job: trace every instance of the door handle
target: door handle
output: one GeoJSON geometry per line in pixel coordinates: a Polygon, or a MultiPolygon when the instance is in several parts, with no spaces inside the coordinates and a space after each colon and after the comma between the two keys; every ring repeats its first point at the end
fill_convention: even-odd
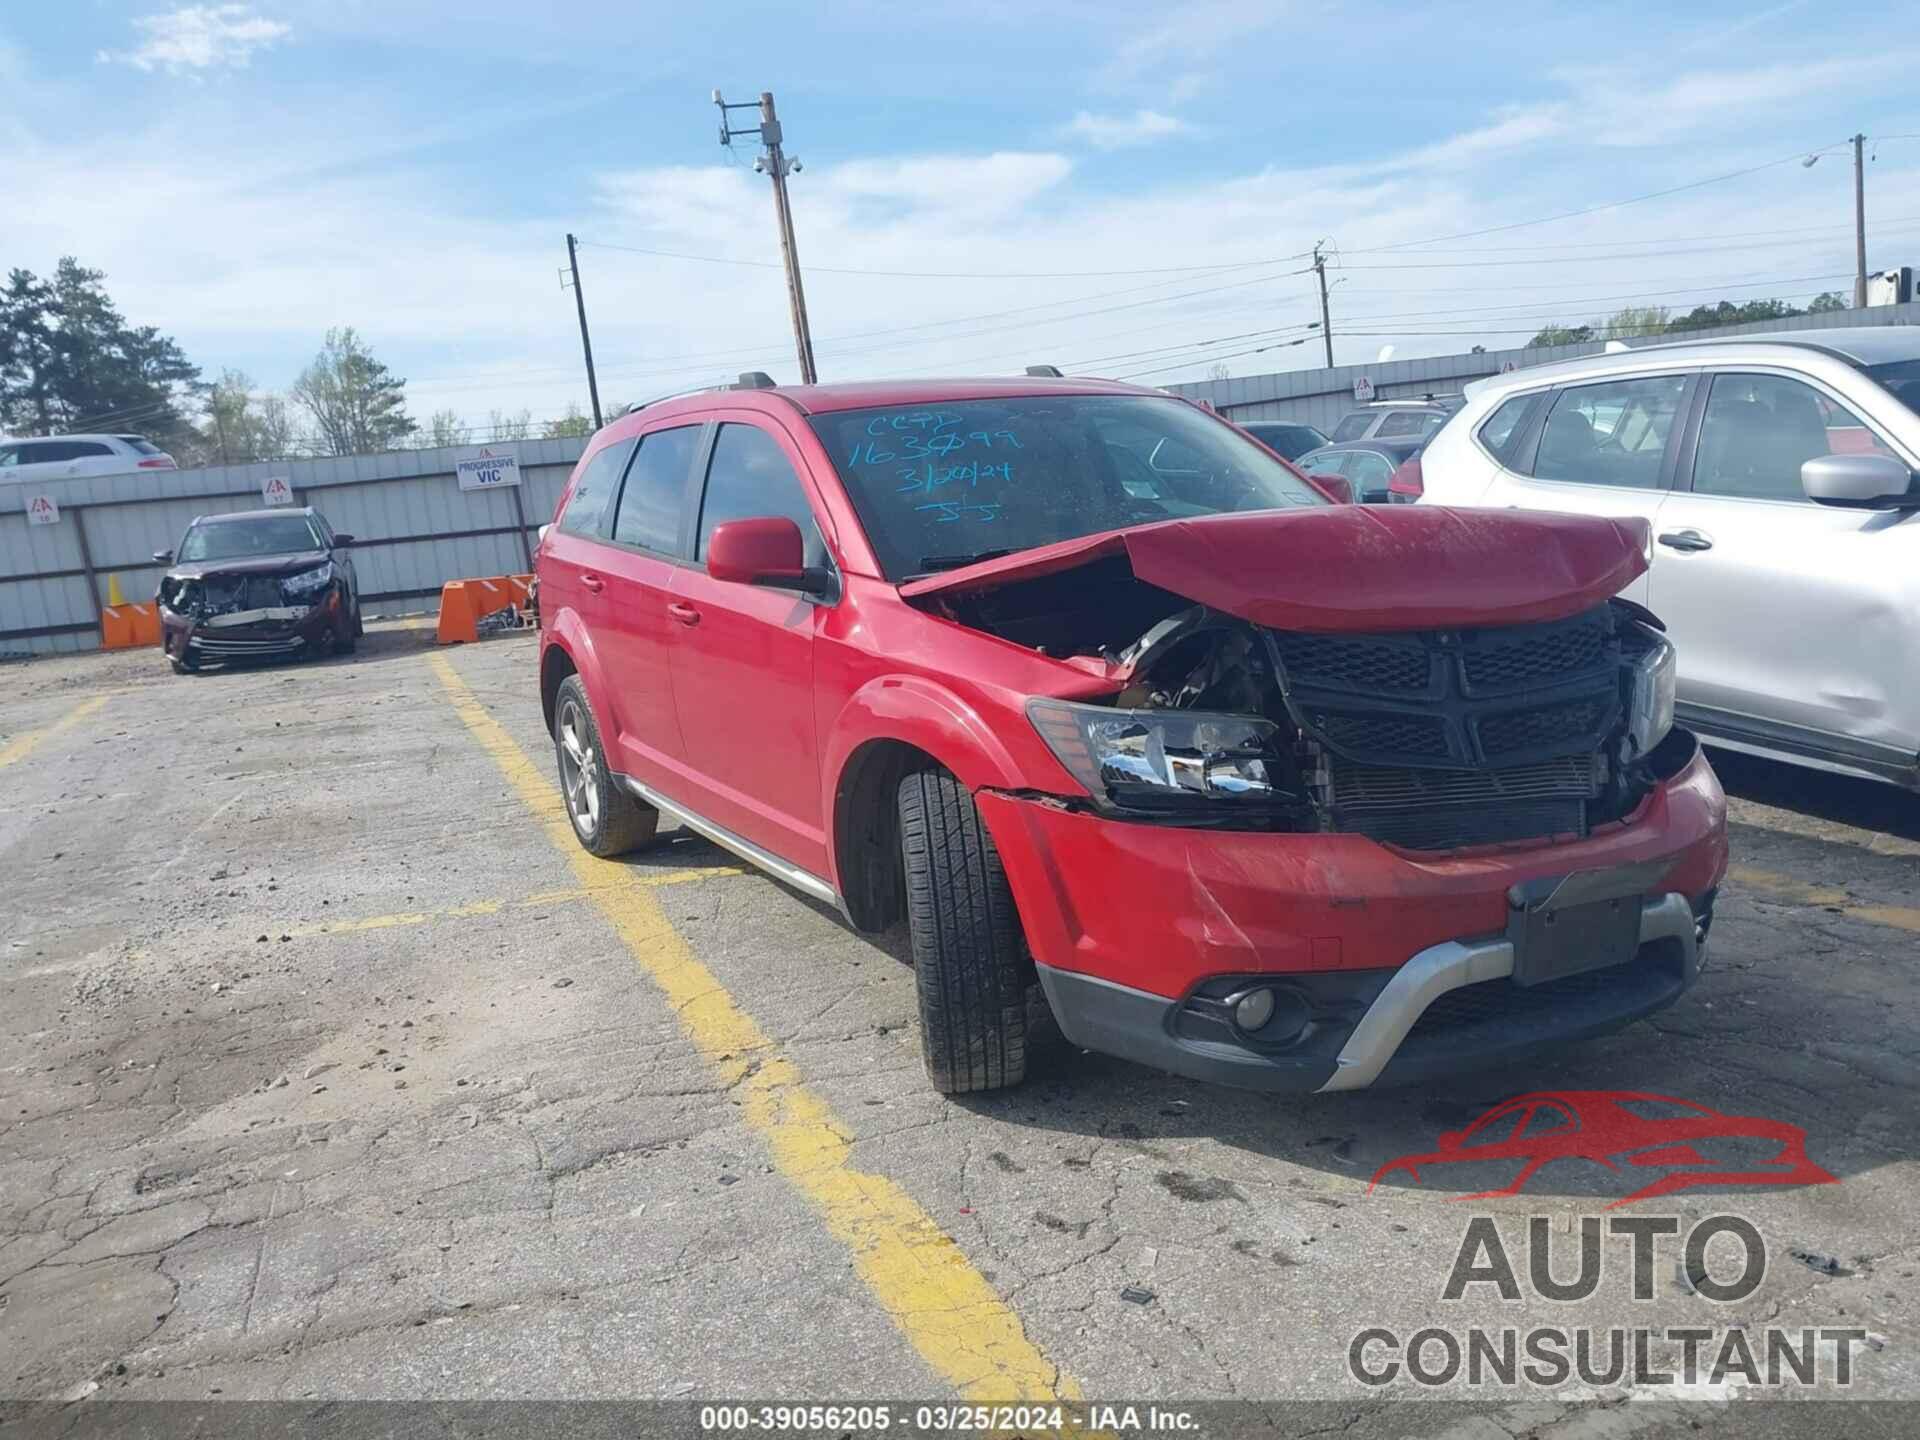
{"type": "Polygon", "coordinates": [[[701,618],[701,612],[692,606],[681,602],[673,602],[668,607],[669,614],[683,625],[690,626],[698,624],[701,618]]]}
{"type": "Polygon", "coordinates": [[[598,594],[604,589],[604,582],[598,576],[591,573],[582,573],[579,577],[581,585],[588,591],[598,594]]]}
{"type": "Polygon", "coordinates": [[[1713,542],[1711,538],[1692,528],[1659,534],[1658,543],[1669,548],[1684,552],[1699,552],[1713,549],[1713,542]]]}

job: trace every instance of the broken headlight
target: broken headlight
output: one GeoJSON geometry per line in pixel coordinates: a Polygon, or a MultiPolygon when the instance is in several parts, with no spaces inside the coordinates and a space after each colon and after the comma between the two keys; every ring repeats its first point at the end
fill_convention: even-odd
{"type": "Polygon", "coordinates": [[[280,583],[284,592],[288,597],[303,597],[310,596],[325,588],[334,579],[334,565],[330,561],[316,568],[284,578],[280,583]]]}
{"type": "Polygon", "coordinates": [[[1179,710],[1126,710],[1036,698],[1026,706],[1033,725],[1063,766],[1088,790],[1098,808],[1109,811],[1159,811],[1208,814],[1296,800],[1278,788],[1273,764],[1279,728],[1263,719],[1243,715],[1179,710]]]}
{"type": "Polygon", "coordinates": [[[1639,625],[1651,647],[1633,661],[1630,670],[1630,691],[1628,707],[1628,741],[1633,756],[1646,756],[1667,734],[1674,724],[1676,671],[1676,653],[1673,645],[1651,627],[1639,625]]]}

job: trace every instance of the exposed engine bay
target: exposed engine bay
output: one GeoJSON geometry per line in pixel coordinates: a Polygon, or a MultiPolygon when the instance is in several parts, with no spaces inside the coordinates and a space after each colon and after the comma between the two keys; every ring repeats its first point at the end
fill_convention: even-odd
{"type": "Polygon", "coordinates": [[[1066,571],[927,601],[937,614],[1117,680],[1116,692],[1091,704],[1035,700],[1029,710],[1044,739],[1107,813],[1145,820],[1247,829],[1349,831],[1419,851],[1580,835],[1630,813],[1653,781],[1683,765],[1692,748],[1660,745],[1671,727],[1671,650],[1650,612],[1617,598],[1565,617],[1525,624],[1437,630],[1311,633],[1266,628],[1139,581],[1122,556],[1066,571]]]}
{"type": "Polygon", "coordinates": [[[309,613],[314,594],[310,588],[292,595],[280,577],[242,574],[183,578],[167,577],[161,581],[158,599],[166,608],[199,624],[220,627],[302,619],[309,613]]]}

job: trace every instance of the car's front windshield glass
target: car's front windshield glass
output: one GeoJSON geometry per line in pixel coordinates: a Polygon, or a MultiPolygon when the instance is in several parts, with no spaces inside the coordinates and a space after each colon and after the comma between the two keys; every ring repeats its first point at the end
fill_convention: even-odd
{"type": "Polygon", "coordinates": [[[266,556],[317,550],[323,547],[310,521],[300,514],[232,519],[218,519],[200,522],[192,526],[183,539],[177,557],[180,561],[205,561],[266,556]]]}
{"type": "Polygon", "coordinates": [[[1920,416],[1920,358],[1867,366],[1866,373],[1915,414],[1920,416]]]}
{"type": "Polygon", "coordinates": [[[896,581],[994,556],[1134,525],[1227,512],[1313,506],[1330,502],[1266,449],[1184,401],[1143,396],[1054,395],[928,403],[816,414],[810,420],[838,471],[886,576],[896,581]]]}

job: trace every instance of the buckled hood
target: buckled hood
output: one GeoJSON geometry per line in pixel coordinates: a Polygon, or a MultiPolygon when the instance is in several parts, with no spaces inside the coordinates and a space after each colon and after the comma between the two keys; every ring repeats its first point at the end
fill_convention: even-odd
{"type": "Polygon", "coordinates": [[[904,598],[968,595],[1125,555],[1137,579],[1198,603],[1269,628],[1308,632],[1377,631],[1519,624],[1571,616],[1616,595],[1646,570],[1650,531],[1644,520],[1437,507],[1340,505],[1224,514],[1105,532],[1020,552],[903,584],[904,598]]]}

